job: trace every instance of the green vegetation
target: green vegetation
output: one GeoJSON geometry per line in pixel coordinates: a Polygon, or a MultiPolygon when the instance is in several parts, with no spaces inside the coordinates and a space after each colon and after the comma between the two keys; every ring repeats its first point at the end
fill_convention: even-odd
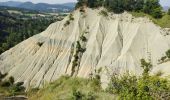
{"type": "Polygon", "coordinates": [[[76,70],[76,68],[78,68],[80,64],[80,60],[82,56],[82,55],[86,50],[87,49],[83,46],[82,45],[83,42],[85,46],[85,43],[86,45],[87,39],[84,35],[86,34],[86,32],[82,32],[84,33],[80,36],[80,40],[76,42],[76,48],[74,56],[74,60],[72,62],[72,71],[71,76],[73,76],[75,74],[76,70]]]}
{"type": "Polygon", "coordinates": [[[170,58],[170,50],[166,51],[166,56],[169,60],[170,58]]]}
{"type": "Polygon", "coordinates": [[[125,11],[128,11],[133,12],[131,11],[139,12],[143,12],[150,15],[155,18],[161,18],[162,16],[162,8],[160,4],[159,5],[159,0],[78,0],[78,2],[76,6],[76,8],[79,8],[83,6],[86,6],[91,8],[104,7],[109,11],[111,11],[115,13],[121,13],[125,11]]]}
{"type": "MultiPolygon", "coordinates": [[[[59,20],[57,16],[56,18],[56,15],[46,15],[44,14],[42,15],[37,12],[30,11],[26,11],[24,12],[23,10],[19,11],[21,10],[17,11],[22,13],[10,13],[9,14],[8,9],[0,9],[0,54],[14,46],[24,40],[30,37],[43,31],[52,23],[58,20],[59,20]],[[34,14],[34,16],[32,15],[30,14],[34,14]],[[44,17],[45,16],[47,17],[44,17]]],[[[13,10],[16,12],[14,8],[13,10]]]]}
{"type": "Polygon", "coordinates": [[[170,60],[170,49],[165,52],[165,56],[161,57],[162,58],[158,61],[161,63],[163,63],[169,60],[170,60]]]}
{"type": "Polygon", "coordinates": [[[65,23],[64,25],[65,27],[69,25],[71,22],[72,21],[74,20],[73,14],[71,14],[70,13],[69,18],[65,23]]]}
{"type": "Polygon", "coordinates": [[[141,66],[144,70],[142,76],[138,78],[139,77],[128,75],[130,74],[124,75],[120,77],[117,75],[113,75],[111,82],[108,89],[109,92],[112,93],[118,94],[120,100],[169,100],[170,98],[170,82],[167,80],[160,77],[159,75],[162,75],[159,71],[157,75],[151,76],[150,77],[149,72],[152,67],[152,65],[148,62],[146,62],[143,58],[141,61],[141,66]]]}
{"type": "Polygon", "coordinates": [[[142,12],[130,12],[133,16],[138,17],[145,17],[146,16],[147,17],[151,20],[156,24],[163,28],[170,28],[170,15],[166,14],[164,14],[162,18],[157,19],[153,17],[150,15],[146,14],[142,12]]]}
{"type": "Polygon", "coordinates": [[[170,7],[168,10],[168,15],[170,15],[170,7]]]}
{"type": "MultiPolygon", "coordinates": [[[[54,99],[61,100],[105,100],[114,100],[115,95],[109,94],[105,92],[99,87],[98,86],[94,80],[94,78],[90,79],[75,78],[67,76],[63,76],[56,81],[46,86],[42,89],[35,93],[36,92],[29,91],[28,95],[29,99],[30,100],[56,100],[54,99]],[[97,91],[96,89],[97,87],[97,91]]],[[[96,78],[95,80],[97,80],[96,78]]]]}
{"type": "Polygon", "coordinates": [[[101,10],[99,14],[105,16],[103,17],[107,17],[108,16],[108,12],[105,10],[101,10]]]}
{"type": "Polygon", "coordinates": [[[0,73],[0,93],[1,93],[5,96],[12,96],[20,94],[20,95],[25,93],[25,89],[22,85],[25,83],[21,82],[14,83],[14,78],[12,77],[7,78],[9,79],[4,79],[7,75],[8,74],[4,74],[0,73]]]}
{"type": "Polygon", "coordinates": [[[56,98],[58,99],[67,100],[113,100],[117,99],[122,100],[169,100],[170,98],[170,83],[167,79],[161,78],[162,72],[158,72],[156,75],[150,76],[149,73],[152,67],[151,62],[146,62],[143,58],[141,61],[141,66],[143,70],[142,76],[139,77],[128,74],[128,73],[121,76],[116,74],[112,75],[110,83],[107,89],[103,90],[101,87],[100,76],[102,69],[95,71],[95,74],[91,74],[89,78],[90,79],[85,79],[72,77],[68,76],[63,76],[56,81],[48,85],[45,85],[43,89],[38,90],[35,92],[30,91],[28,92],[29,100],[35,100],[39,99],[40,100],[52,100],[56,98]]]}

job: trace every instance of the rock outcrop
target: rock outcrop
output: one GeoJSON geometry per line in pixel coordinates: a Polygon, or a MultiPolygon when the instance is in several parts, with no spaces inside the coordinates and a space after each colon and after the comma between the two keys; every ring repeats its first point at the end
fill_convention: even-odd
{"type": "MultiPolygon", "coordinates": [[[[154,67],[153,68],[154,72],[158,68],[163,71],[164,65],[160,68],[158,59],[159,60],[170,47],[170,37],[168,31],[159,27],[147,18],[136,18],[126,12],[122,14],[114,14],[110,13],[106,16],[102,15],[101,10],[93,10],[88,8],[83,11],[76,10],[68,16],[63,20],[52,24],[43,32],[28,39],[22,42],[11,49],[3,53],[0,57],[0,71],[4,73],[8,72],[8,76],[15,76],[16,82],[20,81],[24,81],[26,87],[41,87],[44,83],[53,81],[57,79],[62,75],[69,75],[87,78],[98,69],[102,68],[101,79],[102,83],[108,83],[108,74],[114,72],[119,73],[123,73],[127,71],[133,74],[140,75],[142,71],[140,64],[140,59],[144,58],[151,61],[154,67]]],[[[170,65],[169,67],[165,67],[167,71],[170,67],[170,65]]]]}

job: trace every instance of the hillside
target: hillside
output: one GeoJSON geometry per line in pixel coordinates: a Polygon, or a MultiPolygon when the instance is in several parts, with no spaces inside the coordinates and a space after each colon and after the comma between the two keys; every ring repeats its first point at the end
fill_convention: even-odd
{"type": "Polygon", "coordinates": [[[12,47],[13,47],[22,41],[36,34],[45,30],[48,26],[49,25],[54,22],[58,20],[62,20],[60,18],[60,16],[47,14],[41,13],[40,13],[36,11],[21,9],[14,8],[10,7],[0,7],[0,43],[0,54],[9,49],[12,47]]]}
{"type": "MultiPolygon", "coordinates": [[[[13,48],[7,51],[0,56],[1,59],[0,64],[1,64],[0,69],[3,73],[8,72],[10,76],[14,76],[16,82],[19,81],[24,82],[24,86],[29,87],[40,87],[46,82],[52,82],[56,80],[63,75],[68,75],[81,77],[88,78],[90,74],[94,74],[96,70],[102,68],[101,78],[102,86],[106,87],[109,80],[108,73],[115,73],[122,74],[128,71],[133,74],[141,75],[142,71],[140,65],[140,59],[145,59],[150,61],[153,66],[152,70],[156,70],[160,66],[159,61],[165,54],[166,51],[169,50],[170,37],[169,36],[169,31],[162,28],[156,25],[150,20],[147,18],[134,18],[131,14],[127,13],[119,14],[108,13],[108,15],[103,14],[103,10],[93,10],[88,8],[84,10],[77,10],[68,16],[64,20],[51,24],[46,30],[41,33],[34,36],[24,41],[17,45],[13,48]]],[[[169,70],[161,69],[164,72],[165,76],[168,76],[169,70]]]]}

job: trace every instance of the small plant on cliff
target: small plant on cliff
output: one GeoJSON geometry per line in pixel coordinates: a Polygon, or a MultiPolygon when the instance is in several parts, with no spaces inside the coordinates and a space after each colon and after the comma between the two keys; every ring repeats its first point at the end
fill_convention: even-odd
{"type": "Polygon", "coordinates": [[[108,15],[108,12],[105,10],[101,10],[99,14],[105,17],[109,16],[108,15]]]}
{"type": "Polygon", "coordinates": [[[169,49],[166,53],[166,55],[169,59],[170,57],[170,51],[169,49]]]}

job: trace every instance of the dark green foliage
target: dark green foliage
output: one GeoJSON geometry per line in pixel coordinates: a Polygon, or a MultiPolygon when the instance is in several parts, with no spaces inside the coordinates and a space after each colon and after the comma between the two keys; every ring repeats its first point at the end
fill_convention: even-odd
{"type": "Polygon", "coordinates": [[[80,38],[83,42],[87,42],[87,38],[85,36],[81,36],[80,38]]]}
{"type": "Polygon", "coordinates": [[[76,9],[87,5],[87,0],[76,0],[78,1],[75,8],[76,8],[76,9]]]}
{"type": "Polygon", "coordinates": [[[24,40],[30,37],[43,31],[52,23],[56,21],[57,20],[53,17],[40,17],[32,18],[32,17],[28,15],[12,14],[9,13],[5,10],[3,11],[2,12],[0,8],[0,54],[14,46],[24,40]]]}
{"type": "Polygon", "coordinates": [[[38,42],[37,44],[40,48],[43,44],[43,42],[38,42]]]}
{"type": "Polygon", "coordinates": [[[143,78],[147,78],[149,76],[149,72],[152,67],[152,64],[149,62],[147,62],[143,59],[141,59],[141,67],[142,67],[144,71],[143,72],[143,78]]]}
{"type": "Polygon", "coordinates": [[[144,13],[150,14],[151,15],[155,18],[161,18],[162,16],[162,10],[161,12],[162,8],[160,4],[159,5],[159,0],[146,0],[146,1],[143,8],[144,13]]]}
{"type": "Polygon", "coordinates": [[[104,10],[101,10],[100,13],[102,15],[105,17],[109,16],[108,15],[108,12],[104,10]]]}
{"type": "Polygon", "coordinates": [[[165,61],[167,57],[165,56],[161,58],[161,62],[164,62],[165,61]]]}
{"type": "Polygon", "coordinates": [[[83,6],[87,6],[91,8],[103,7],[107,8],[108,11],[113,11],[115,13],[121,13],[125,11],[133,11],[140,12],[138,11],[142,12],[141,11],[151,15],[155,18],[161,18],[162,16],[162,8],[160,4],[159,5],[159,0],[78,0],[78,1],[77,5],[79,5],[78,8],[83,6]]]}
{"type": "Polygon", "coordinates": [[[159,75],[151,76],[149,74],[150,68],[153,66],[148,62],[146,62],[143,58],[141,61],[141,66],[144,70],[142,76],[138,78],[136,76],[132,76],[128,74],[120,77],[117,75],[113,75],[111,82],[108,89],[109,92],[118,94],[120,100],[169,100],[170,98],[170,84],[168,80],[160,78],[160,76],[159,75]]]}
{"type": "Polygon", "coordinates": [[[72,93],[72,99],[75,100],[96,100],[96,97],[93,92],[89,92],[86,94],[87,93],[82,93],[82,92],[78,90],[73,88],[72,93]]]}
{"type": "Polygon", "coordinates": [[[65,27],[69,25],[70,23],[70,21],[68,19],[64,25],[65,27]]]}
{"type": "Polygon", "coordinates": [[[166,55],[169,59],[170,57],[170,51],[169,49],[166,53],[166,55]]]}
{"type": "Polygon", "coordinates": [[[2,81],[3,78],[6,78],[4,76],[8,75],[6,74],[3,75],[3,74],[0,75],[4,77],[1,78],[0,85],[1,90],[2,88],[8,92],[9,94],[7,95],[14,95],[22,93],[24,93],[25,89],[25,87],[23,87],[23,84],[25,83],[21,82],[14,83],[14,77],[9,77],[9,78],[2,81]]]}
{"type": "Polygon", "coordinates": [[[0,81],[1,83],[2,79],[6,77],[7,75],[7,73],[3,74],[0,72],[0,81]]]}
{"type": "Polygon", "coordinates": [[[9,81],[11,85],[14,84],[14,77],[9,77],[9,81]]]}
{"type": "Polygon", "coordinates": [[[69,17],[69,18],[72,22],[74,19],[73,14],[70,14],[69,17]]]}
{"type": "Polygon", "coordinates": [[[170,15],[170,7],[168,10],[168,15],[170,15]]]}
{"type": "Polygon", "coordinates": [[[5,80],[6,81],[1,82],[1,86],[4,87],[10,87],[11,83],[9,81],[5,80]]]}
{"type": "Polygon", "coordinates": [[[84,96],[81,92],[75,89],[73,89],[73,94],[72,92],[73,98],[75,100],[82,100],[84,96]]]}

